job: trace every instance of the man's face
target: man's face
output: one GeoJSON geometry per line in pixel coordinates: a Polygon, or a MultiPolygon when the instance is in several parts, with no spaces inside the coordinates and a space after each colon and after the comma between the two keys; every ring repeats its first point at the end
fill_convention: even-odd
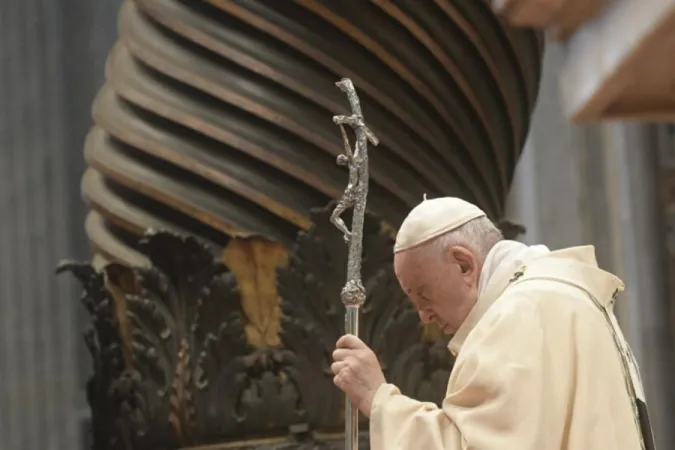
{"type": "Polygon", "coordinates": [[[395,271],[400,284],[419,313],[421,321],[425,324],[435,322],[445,334],[454,334],[467,316],[477,299],[477,287],[480,268],[477,259],[468,249],[458,246],[452,247],[442,254],[434,247],[425,246],[395,254],[394,259],[395,271]]]}

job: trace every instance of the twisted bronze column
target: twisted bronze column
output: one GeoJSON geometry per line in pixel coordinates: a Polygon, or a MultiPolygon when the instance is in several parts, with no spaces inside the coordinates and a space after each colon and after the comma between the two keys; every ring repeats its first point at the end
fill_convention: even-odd
{"type": "Polygon", "coordinates": [[[479,204],[495,221],[502,217],[508,188],[528,130],[529,118],[537,95],[543,40],[533,31],[513,29],[498,19],[484,2],[467,0],[328,2],[314,0],[276,1],[126,0],[119,17],[120,40],[107,59],[106,81],[93,106],[95,125],[87,139],[85,154],[90,167],[83,179],[83,193],[91,207],[86,229],[101,259],[148,264],[133,242],[148,228],[165,229],[197,235],[222,248],[231,236],[263,234],[288,245],[299,231],[311,227],[310,209],[341,197],[345,174],[333,163],[342,146],[332,129],[331,114],[345,110],[343,101],[333,87],[334,80],[346,75],[359,87],[371,128],[383,140],[372,158],[369,210],[383,218],[388,226],[396,228],[409,209],[427,196],[456,195],[479,204]]]}

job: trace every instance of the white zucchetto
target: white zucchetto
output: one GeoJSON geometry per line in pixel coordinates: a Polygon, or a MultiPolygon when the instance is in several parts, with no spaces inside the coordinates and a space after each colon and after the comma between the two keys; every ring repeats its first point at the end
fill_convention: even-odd
{"type": "Polygon", "coordinates": [[[474,219],[485,216],[485,212],[473,204],[456,197],[443,197],[429,200],[425,199],[412,210],[405,219],[398,231],[394,248],[394,254],[420,245],[447,232],[454,230],[474,219]]]}

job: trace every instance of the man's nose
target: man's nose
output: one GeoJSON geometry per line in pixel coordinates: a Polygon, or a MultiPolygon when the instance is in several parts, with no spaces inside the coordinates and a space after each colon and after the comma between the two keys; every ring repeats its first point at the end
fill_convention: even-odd
{"type": "Polygon", "coordinates": [[[433,318],[433,314],[427,311],[419,311],[419,313],[420,321],[425,325],[429,324],[433,318]]]}

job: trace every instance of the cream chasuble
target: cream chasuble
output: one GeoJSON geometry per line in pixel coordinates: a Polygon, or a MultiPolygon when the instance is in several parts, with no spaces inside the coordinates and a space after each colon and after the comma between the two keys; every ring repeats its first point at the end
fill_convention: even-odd
{"type": "MultiPolygon", "coordinates": [[[[376,394],[370,418],[371,450],[568,450],[623,450],[654,449],[637,367],[612,313],[613,301],[624,286],[618,278],[598,268],[592,246],[586,246],[545,253],[506,273],[493,272],[480,294],[478,302],[449,345],[457,355],[442,408],[403,396],[392,384],[383,385],[376,394]]],[[[511,241],[503,241],[502,245],[518,245],[531,248],[511,241]]]]}

